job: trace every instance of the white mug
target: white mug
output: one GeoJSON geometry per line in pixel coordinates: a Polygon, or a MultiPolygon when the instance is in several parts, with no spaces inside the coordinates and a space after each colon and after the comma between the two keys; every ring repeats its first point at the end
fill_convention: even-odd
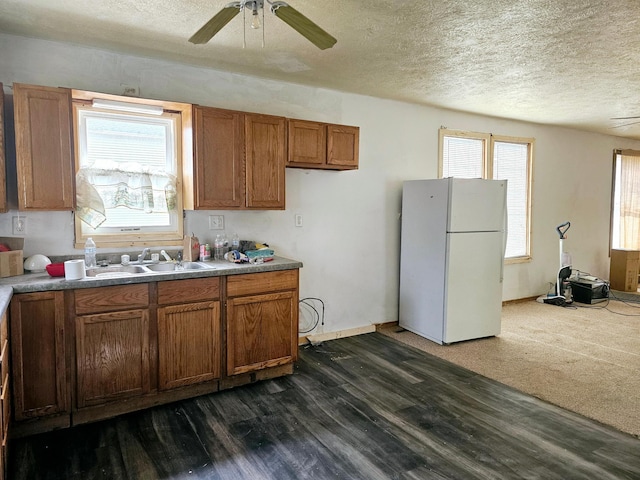
{"type": "Polygon", "coordinates": [[[128,265],[130,262],[130,256],[125,254],[121,256],[121,264],[124,265],[128,265]]]}

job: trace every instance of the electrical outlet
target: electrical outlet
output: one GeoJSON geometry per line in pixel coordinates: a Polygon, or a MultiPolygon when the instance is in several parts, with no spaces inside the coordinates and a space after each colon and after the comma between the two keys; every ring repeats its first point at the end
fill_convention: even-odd
{"type": "Polygon", "coordinates": [[[295,226],[298,227],[302,227],[303,225],[303,216],[300,214],[296,214],[295,217],[295,226]]]}
{"type": "Polygon", "coordinates": [[[21,217],[16,216],[12,218],[13,222],[12,221],[13,227],[13,234],[16,235],[22,235],[26,234],[26,217],[23,216],[21,217]]]}
{"type": "Polygon", "coordinates": [[[136,85],[122,84],[120,85],[123,90],[122,96],[123,95],[124,96],[139,97],[140,95],[139,88],[140,87],[136,85]]]}
{"type": "Polygon", "coordinates": [[[210,215],[209,218],[209,228],[212,230],[224,230],[224,216],[222,215],[210,215]]]}

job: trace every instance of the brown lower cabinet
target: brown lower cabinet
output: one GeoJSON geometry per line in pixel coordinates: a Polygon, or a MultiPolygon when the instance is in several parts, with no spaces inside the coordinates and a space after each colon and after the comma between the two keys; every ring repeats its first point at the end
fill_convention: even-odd
{"type": "Polygon", "coordinates": [[[64,292],[43,292],[13,295],[10,320],[14,411],[12,435],[21,436],[93,421],[140,409],[290,373],[297,358],[298,324],[298,269],[282,271],[144,283],[82,289],[64,292]]]}
{"type": "Polygon", "coordinates": [[[7,444],[9,436],[9,427],[11,423],[11,392],[9,380],[10,376],[9,370],[10,362],[9,358],[10,354],[8,331],[8,314],[5,312],[0,320],[0,377],[1,381],[0,390],[0,413],[1,417],[0,424],[0,479],[6,478],[7,454],[7,444]]]}
{"type": "Polygon", "coordinates": [[[220,287],[220,276],[212,278],[182,280],[162,282],[158,285],[158,294],[159,304],[157,316],[158,320],[158,390],[167,390],[200,383],[213,381],[221,377],[221,322],[219,297],[220,287]]]}
{"type": "Polygon", "coordinates": [[[228,278],[227,293],[227,376],[236,375],[275,366],[291,363],[297,359],[298,305],[298,270],[266,273],[261,277],[255,278],[250,275],[239,275],[228,278]]]}
{"type": "Polygon", "coordinates": [[[10,326],[12,366],[11,373],[14,397],[14,418],[17,422],[37,418],[49,418],[57,426],[69,426],[69,417],[70,409],[67,386],[65,358],[64,317],[64,299],[63,292],[39,292],[16,295],[11,299],[10,326]]]}
{"type": "Polygon", "coordinates": [[[75,321],[77,375],[76,398],[78,408],[105,403],[109,401],[143,395],[150,392],[149,343],[149,310],[137,309],[116,312],[77,316],[75,321]]]}

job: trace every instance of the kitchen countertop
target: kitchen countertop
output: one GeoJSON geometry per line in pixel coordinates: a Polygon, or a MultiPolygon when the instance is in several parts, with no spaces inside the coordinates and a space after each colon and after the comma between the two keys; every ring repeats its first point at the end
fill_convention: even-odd
{"type": "Polygon", "coordinates": [[[108,286],[155,282],[160,281],[218,276],[228,276],[233,275],[295,269],[302,268],[302,263],[298,261],[276,256],[273,260],[260,264],[237,264],[226,261],[219,261],[201,262],[209,265],[214,268],[204,269],[157,272],[114,278],[86,278],[79,280],[67,280],[63,277],[51,277],[47,272],[37,273],[29,273],[17,276],[0,278],[0,314],[7,308],[13,293],[27,293],[58,290],[89,288],[108,286]]]}

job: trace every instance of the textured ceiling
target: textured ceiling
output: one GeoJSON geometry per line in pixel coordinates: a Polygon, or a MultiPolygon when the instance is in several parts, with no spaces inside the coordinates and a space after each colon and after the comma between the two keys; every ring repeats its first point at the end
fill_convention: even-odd
{"type": "Polygon", "coordinates": [[[615,120],[611,117],[640,116],[640,2],[636,0],[591,1],[583,0],[362,0],[287,0],[289,4],[339,39],[333,48],[321,51],[267,11],[264,28],[266,46],[261,48],[262,30],[246,30],[247,48],[242,48],[243,29],[242,14],[237,16],[206,45],[193,45],[186,40],[230,0],[1,0],[0,5],[0,32],[69,42],[292,82],[500,117],[564,126],[640,139],[640,122],[615,120]]]}

